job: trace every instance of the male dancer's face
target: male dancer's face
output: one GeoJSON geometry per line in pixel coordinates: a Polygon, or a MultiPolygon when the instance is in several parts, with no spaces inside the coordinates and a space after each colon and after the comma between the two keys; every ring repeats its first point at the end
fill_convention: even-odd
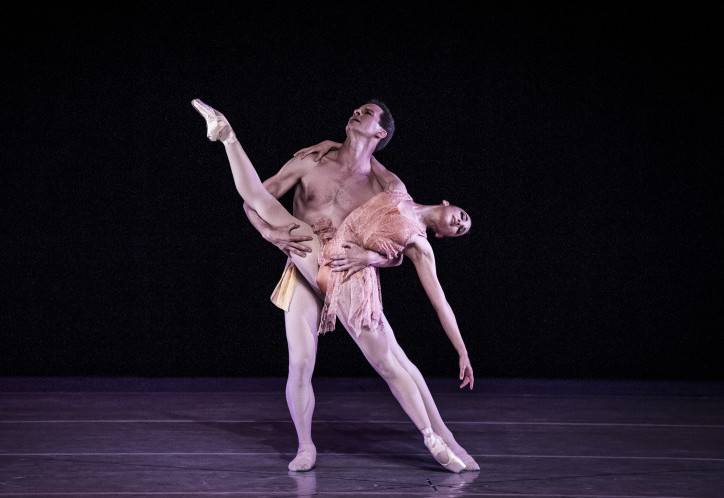
{"type": "Polygon", "coordinates": [[[366,136],[371,137],[376,134],[383,133],[380,138],[386,137],[386,132],[379,124],[379,119],[383,112],[381,108],[375,104],[367,103],[353,111],[353,114],[348,121],[346,128],[347,133],[357,133],[366,136]]]}

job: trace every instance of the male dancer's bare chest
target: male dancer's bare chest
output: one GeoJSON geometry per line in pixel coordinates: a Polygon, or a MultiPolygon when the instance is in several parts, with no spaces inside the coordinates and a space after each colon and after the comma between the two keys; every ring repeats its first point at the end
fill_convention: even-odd
{"type": "Polygon", "coordinates": [[[321,218],[329,218],[332,222],[333,226],[338,227],[347,215],[383,189],[372,172],[361,174],[354,174],[326,169],[321,169],[302,179],[295,190],[294,199],[294,216],[312,225],[321,218]]]}

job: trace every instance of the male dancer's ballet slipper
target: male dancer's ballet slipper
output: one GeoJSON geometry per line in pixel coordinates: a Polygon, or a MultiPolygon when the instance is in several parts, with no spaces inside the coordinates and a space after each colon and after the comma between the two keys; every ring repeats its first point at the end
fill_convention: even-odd
{"type": "Polygon", "coordinates": [[[299,447],[297,454],[293,460],[288,464],[288,468],[290,471],[301,472],[312,470],[316,463],[317,454],[315,445],[304,445],[299,447]]]}
{"type": "Polygon", "coordinates": [[[192,105],[206,121],[207,127],[207,137],[212,141],[220,141],[224,142],[231,141],[235,141],[235,135],[227,119],[222,114],[198,99],[191,100],[192,105]]]}
{"type": "Polygon", "coordinates": [[[467,468],[461,459],[454,454],[447,445],[443,442],[441,438],[430,429],[425,429],[422,431],[424,438],[424,443],[431,453],[440,464],[447,469],[455,473],[459,473],[467,468]]]}

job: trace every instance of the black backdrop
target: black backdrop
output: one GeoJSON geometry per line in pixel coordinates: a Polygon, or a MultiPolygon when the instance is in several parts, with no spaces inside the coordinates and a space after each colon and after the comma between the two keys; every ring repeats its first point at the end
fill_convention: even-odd
{"type": "MultiPolygon", "coordinates": [[[[463,2],[400,4],[370,1],[354,6],[235,2],[185,3],[148,1],[31,7],[3,18],[2,296],[0,374],[4,376],[74,375],[143,376],[285,376],[287,356],[282,313],[268,301],[286,258],[257,234],[245,218],[221,146],[207,141],[203,121],[188,103],[197,97],[224,111],[263,178],[270,176],[298,149],[326,138],[340,140],[350,111],[372,96],[386,101],[397,121],[396,137],[377,157],[403,179],[417,202],[436,203],[445,198],[466,208],[474,220],[471,234],[457,240],[433,240],[440,279],[457,316],[478,377],[721,379],[721,184],[718,179],[723,87],[715,75],[722,67],[721,19],[701,5],[647,8],[635,2],[577,3],[463,2]]],[[[382,272],[384,306],[400,343],[426,375],[455,376],[457,360],[409,263],[382,272]]],[[[316,376],[374,375],[342,327],[320,339],[316,376]]]]}

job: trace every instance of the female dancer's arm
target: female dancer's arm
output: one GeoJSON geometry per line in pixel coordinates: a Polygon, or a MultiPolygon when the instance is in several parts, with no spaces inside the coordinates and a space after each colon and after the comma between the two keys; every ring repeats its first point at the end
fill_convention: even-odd
{"type": "Polygon", "coordinates": [[[467,351],[454,314],[445,296],[436,274],[434,253],[428,239],[417,235],[407,246],[403,252],[413,261],[421,283],[426,293],[438,315],[441,324],[446,334],[459,355],[460,379],[462,381],[461,388],[469,384],[471,390],[474,382],[473,371],[469,360],[467,351]]]}

